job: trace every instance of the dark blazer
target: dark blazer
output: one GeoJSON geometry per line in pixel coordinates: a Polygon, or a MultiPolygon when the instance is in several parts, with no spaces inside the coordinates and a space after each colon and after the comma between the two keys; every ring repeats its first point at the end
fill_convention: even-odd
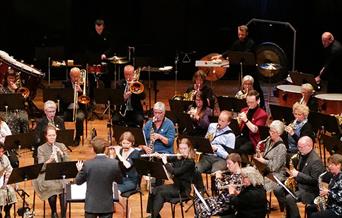
{"type": "MultiPolygon", "coordinates": [[[[131,102],[133,110],[133,111],[138,112],[144,113],[143,112],[143,108],[141,103],[141,99],[142,100],[146,98],[146,96],[145,92],[140,93],[142,94],[132,94],[131,97],[131,102]]],[[[122,80],[118,82],[118,84],[117,88],[121,90],[124,95],[125,88],[127,83],[126,80],[122,80]]],[[[122,107],[124,111],[125,108],[126,107],[122,107]]]]}
{"type": "Polygon", "coordinates": [[[266,193],[265,189],[261,186],[257,186],[255,187],[251,185],[247,187],[246,187],[241,190],[240,194],[236,196],[231,198],[231,201],[232,205],[236,206],[237,212],[237,216],[235,217],[248,218],[263,218],[266,216],[267,208],[267,204],[266,193]]]}
{"type": "MultiPolygon", "coordinates": [[[[255,112],[253,115],[251,120],[249,121],[251,122],[255,125],[259,127],[260,126],[265,126],[267,121],[268,117],[267,113],[263,109],[259,107],[255,112]]],[[[260,137],[260,132],[259,130],[255,133],[251,133],[253,132],[249,131],[249,138],[252,143],[254,146],[255,149],[257,143],[261,140],[260,137]]],[[[241,112],[243,112],[247,113],[248,109],[248,107],[241,109],[241,112]]],[[[243,121],[240,127],[240,132],[244,128],[245,124],[243,121]]]]}
{"type": "Polygon", "coordinates": [[[300,136],[298,137],[295,133],[292,137],[297,143],[299,139],[300,138],[304,136],[309,136],[314,142],[315,140],[315,135],[312,127],[310,123],[308,122],[306,122],[302,127],[300,132],[300,136]]]}
{"type": "MultiPolygon", "coordinates": [[[[41,144],[41,143],[45,141],[44,138],[44,131],[48,124],[48,120],[46,116],[44,116],[38,121],[37,126],[35,130],[35,132],[37,143],[41,144]]],[[[54,119],[55,126],[61,130],[65,130],[64,120],[61,118],[57,116],[55,116],[54,119]]]]}
{"type": "Polygon", "coordinates": [[[305,163],[302,163],[304,161],[302,156],[300,156],[298,166],[300,166],[303,164],[303,169],[301,169],[298,173],[297,177],[295,177],[298,187],[298,191],[296,192],[297,196],[300,196],[300,200],[304,203],[312,203],[315,197],[319,195],[318,180],[319,175],[325,171],[325,169],[322,162],[320,158],[314,150],[312,150],[308,155],[307,159],[306,159],[305,163]]]}
{"type": "Polygon", "coordinates": [[[85,202],[85,211],[88,213],[113,213],[113,189],[112,191],[113,182],[121,179],[122,177],[118,163],[118,161],[114,159],[110,159],[103,154],[97,155],[94,159],[86,161],[84,163],[82,170],[78,172],[75,180],[76,184],[80,185],[87,181],[86,197],[85,202]]]}

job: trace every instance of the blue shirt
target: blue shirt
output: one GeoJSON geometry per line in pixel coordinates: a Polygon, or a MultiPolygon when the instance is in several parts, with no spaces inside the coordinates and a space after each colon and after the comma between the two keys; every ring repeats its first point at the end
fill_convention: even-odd
{"type": "MultiPolygon", "coordinates": [[[[164,121],[160,127],[160,128],[155,130],[154,132],[160,134],[165,137],[168,138],[168,144],[163,144],[161,140],[156,140],[154,143],[154,152],[163,153],[173,153],[173,146],[175,135],[175,128],[173,122],[169,119],[165,117],[164,121]]],[[[150,143],[150,135],[152,126],[152,122],[150,119],[145,125],[143,129],[144,134],[146,138],[146,142],[148,146],[150,143]]]]}
{"type": "Polygon", "coordinates": [[[226,126],[226,127],[222,129],[218,129],[217,127],[217,123],[211,123],[208,128],[207,135],[204,137],[209,138],[209,134],[210,135],[214,138],[212,142],[211,140],[211,145],[216,145],[218,148],[215,153],[215,155],[224,159],[226,159],[228,155],[228,153],[224,147],[234,149],[235,147],[235,136],[233,132],[231,132],[227,134],[225,134],[226,131],[231,130],[229,126],[226,126]]]}

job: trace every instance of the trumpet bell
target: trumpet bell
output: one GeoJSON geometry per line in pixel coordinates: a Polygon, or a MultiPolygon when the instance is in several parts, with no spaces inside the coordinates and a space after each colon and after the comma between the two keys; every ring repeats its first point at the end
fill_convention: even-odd
{"type": "Polygon", "coordinates": [[[144,90],[144,86],[141,82],[137,81],[136,81],[130,84],[130,92],[131,92],[135,94],[141,94],[144,90]]]}
{"type": "Polygon", "coordinates": [[[81,104],[85,104],[85,105],[89,103],[90,101],[90,97],[83,95],[82,95],[78,97],[78,102],[81,104]]]}
{"type": "Polygon", "coordinates": [[[24,87],[20,87],[19,89],[18,87],[17,93],[21,94],[25,99],[29,97],[30,93],[30,90],[28,88],[24,87]]]}

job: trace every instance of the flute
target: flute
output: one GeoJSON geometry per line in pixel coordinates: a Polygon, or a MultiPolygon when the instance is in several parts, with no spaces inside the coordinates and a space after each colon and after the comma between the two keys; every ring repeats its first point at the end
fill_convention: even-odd
{"type": "Polygon", "coordinates": [[[159,157],[161,155],[168,157],[180,157],[185,156],[185,155],[177,153],[178,154],[171,154],[167,153],[163,154],[155,153],[151,153],[153,154],[142,154],[141,157],[159,157]]]}

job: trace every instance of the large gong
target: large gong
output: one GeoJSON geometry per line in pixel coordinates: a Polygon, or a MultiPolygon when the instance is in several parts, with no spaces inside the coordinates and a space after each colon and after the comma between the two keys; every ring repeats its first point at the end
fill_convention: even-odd
{"type": "Polygon", "coordinates": [[[264,42],[256,47],[255,53],[256,55],[256,61],[260,75],[259,79],[260,78],[265,82],[276,83],[281,81],[286,78],[287,74],[287,68],[288,62],[284,50],[274,43],[268,42],[264,42]]]}

